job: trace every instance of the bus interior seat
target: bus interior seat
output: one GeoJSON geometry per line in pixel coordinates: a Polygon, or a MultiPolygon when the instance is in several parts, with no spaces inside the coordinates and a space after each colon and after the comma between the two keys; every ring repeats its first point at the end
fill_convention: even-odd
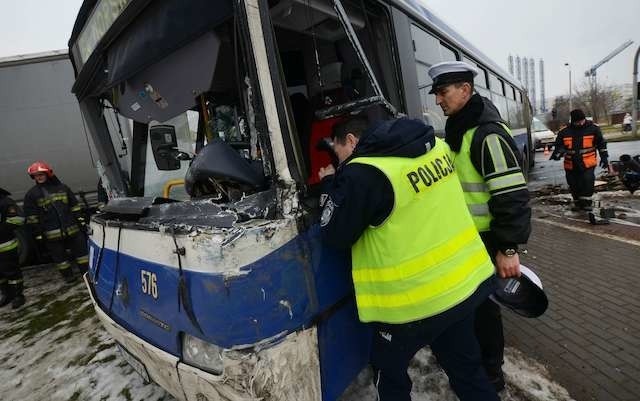
{"type": "Polygon", "coordinates": [[[339,116],[321,120],[316,120],[312,122],[309,146],[310,174],[308,178],[308,184],[311,185],[318,184],[320,181],[318,175],[319,169],[332,163],[330,155],[325,151],[317,149],[317,144],[326,137],[330,138],[331,136],[334,125],[345,118],[341,116],[339,116]]]}

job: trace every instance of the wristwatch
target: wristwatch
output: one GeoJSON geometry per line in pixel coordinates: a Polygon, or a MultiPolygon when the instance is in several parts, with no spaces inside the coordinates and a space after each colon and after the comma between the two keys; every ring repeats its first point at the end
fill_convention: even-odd
{"type": "Polygon", "coordinates": [[[517,254],[517,250],[513,248],[508,248],[501,251],[504,255],[508,257],[512,257],[516,255],[517,254]]]}

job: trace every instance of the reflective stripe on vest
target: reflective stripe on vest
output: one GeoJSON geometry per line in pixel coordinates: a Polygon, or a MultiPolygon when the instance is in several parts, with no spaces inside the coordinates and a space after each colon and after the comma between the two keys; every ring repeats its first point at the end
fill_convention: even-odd
{"type": "Polygon", "coordinates": [[[11,240],[6,242],[0,243],[0,253],[7,252],[17,248],[18,246],[18,241],[17,239],[13,239],[11,240]]]}
{"type": "MultiPolygon", "coordinates": [[[[484,177],[477,171],[471,160],[471,146],[477,127],[474,127],[465,132],[459,153],[453,153],[456,171],[460,179],[467,205],[478,231],[482,232],[490,230],[490,224],[493,218],[488,207],[488,202],[492,196],[498,195],[516,190],[527,185],[520,167],[508,167],[501,144],[502,139],[491,140],[489,136],[486,143],[494,165],[495,172],[484,177]]],[[[511,131],[505,124],[501,124],[502,128],[511,136],[511,131]]]]}
{"type": "Polygon", "coordinates": [[[476,227],[480,231],[489,231],[492,217],[488,207],[488,202],[490,198],[489,189],[483,177],[477,171],[471,161],[470,151],[471,143],[477,127],[468,130],[464,135],[460,151],[457,153],[453,153],[456,171],[460,180],[464,193],[465,201],[471,214],[476,227]]]}
{"type": "Polygon", "coordinates": [[[575,149],[572,136],[562,137],[565,149],[567,150],[564,157],[564,161],[563,165],[565,170],[573,170],[573,160],[576,153],[580,155],[585,168],[591,168],[596,167],[597,163],[596,155],[595,138],[595,134],[589,134],[582,137],[581,149],[575,149]]]}
{"type": "Polygon", "coordinates": [[[352,272],[360,321],[366,322],[403,323],[419,320],[447,310],[463,301],[473,293],[482,282],[493,274],[494,268],[470,216],[464,212],[466,206],[446,143],[438,139],[434,148],[429,152],[417,158],[381,157],[356,158],[350,162],[371,165],[386,175],[394,190],[394,207],[387,219],[380,226],[367,228],[352,248],[352,272]]]}

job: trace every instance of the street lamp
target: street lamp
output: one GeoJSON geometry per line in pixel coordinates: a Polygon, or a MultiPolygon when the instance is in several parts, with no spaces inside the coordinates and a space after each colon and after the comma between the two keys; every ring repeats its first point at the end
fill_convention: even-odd
{"type": "Polygon", "coordinates": [[[637,123],[639,103],[638,76],[638,65],[640,58],[640,48],[639,46],[634,58],[633,77],[633,84],[632,119],[632,132],[634,137],[638,137],[638,128],[637,123]]]}
{"type": "Polygon", "coordinates": [[[572,86],[571,71],[571,67],[569,63],[568,62],[564,64],[564,65],[568,67],[569,73],[569,111],[571,111],[573,110],[572,103],[572,86]]]}

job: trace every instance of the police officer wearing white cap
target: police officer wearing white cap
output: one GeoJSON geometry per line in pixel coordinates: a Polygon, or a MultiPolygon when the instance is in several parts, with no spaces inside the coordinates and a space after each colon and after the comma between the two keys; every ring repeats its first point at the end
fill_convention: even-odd
{"type": "MultiPolygon", "coordinates": [[[[428,73],[433,82],[431,93],[436,96],[436,102],[448,117],[445,128],[447,142],[455,155],[454,163],[465,194],[465,199],[481,237],[496,267],[496,273],[500,278],[520,277],[518,246],[527,242],[531,230],[529,196],[516,143],[512,137],[509,128],[491,101],[474,92],[474,78],[478,73],[478,68],[463,62],[455,61],[436,64],[429,69],[428,73]]],[[[502,370],[504,347],[503,331],[500,308],[488,298],[476,311],[476,336],[482,350],[483,364],[492,382],[498,391],[504,388],[504,378],[502,370]]]]}

